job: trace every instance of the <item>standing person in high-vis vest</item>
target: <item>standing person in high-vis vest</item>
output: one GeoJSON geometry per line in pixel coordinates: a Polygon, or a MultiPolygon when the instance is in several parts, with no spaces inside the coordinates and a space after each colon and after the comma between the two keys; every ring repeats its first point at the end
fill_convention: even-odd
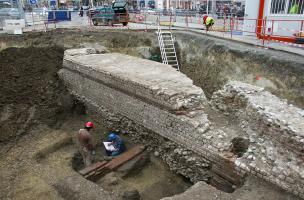
{"type": "Polygon", "coordinates": [[[215,21],[213,18],[206,15],[203,17],[203,22],[206,27],[206,30],[209,31],[210,27],[212,27],[214,25],[215,21]]]}
{"type": "Polygon", "coordinates": [[[289,14],[300,14],[299,10],[300,12],[300,2],[301,1],[297,0],[295,1],[294,1],[289,11],[289,14]]]}

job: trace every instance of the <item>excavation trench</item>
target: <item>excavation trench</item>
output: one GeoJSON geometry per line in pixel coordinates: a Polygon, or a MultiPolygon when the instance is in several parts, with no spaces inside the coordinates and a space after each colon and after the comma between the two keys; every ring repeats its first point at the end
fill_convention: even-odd
{"type": "MultiPolygon", "coordinates": [[[[152,132],[141,129],[122,116],[107,118],[98,116],[92,108],[87,108],[68,92],[58,77],[57,72],[62,66],[63,54],[65,49],[79,47],[93,47],[102,52],[112,51],[153,60],[160,61],[156,39],[147,39],[145,34],[133,32],[127,33],[115,32],[111,34],[94,32],[83,32],[58,30],[51,33],[42,34],[36,33],[14,38],[0,36],[0,48],[5,50],[0,51],[0,91],[0,140],[3,144],[0,149],[2,161],[1,168],[0,198],[25,199],[24,197],[34,197],[45,199],[51,197],[55,199],[68,198],[73,192],[60,190],[56,185],[67,184],[63,179],[68,176],[77,176],[82,181],[90,182],[120,198],[127,191],[137,190],[144,199],[157,199],[181,193],[198,181],[204,181],[226,192],[232,192],[237,188],[242,189],[243,177],[234,176],[233,167],[227,163],[222,163],[223,168],[218,168],[209,161],[195,153],[175,143],[152,132]],[[94,121],[96,128],[93,133],[97,146],[97,154],[95,161],[102,160],[104,155],[101,143],[110,129],[117,130],[124,138],[129,148],[137,144],[146,145],[146,162],[135,165],[123,172],[118,169],[92,181],[79,176],[78,171],[83,168],[83,164],[72,142],[75,135],[87,120],[94,121]],[[9,48],[16,45],[19,48],[9,48]],[[51,48],[47,45],[56,45],[51,48]]],[[[264,65],[252,61],[257,58],[252,54],[248,57],[241,50],[229,49],[223,44],[214,43],[214,38],[204,40],[195,34],[189,42],[184,34],[179,31],[176,35],[182,72],[194,80],[194,84],[204,89],[207,97],[211,98],[212,94],[223,86],[229,78],[264,86],[270,91],[300,106],[304,105],[302,92],[297,93],[302,86],[302,81],[298,81],[302,73],[302,68],[291,67],[291,73],[284,80],[280,81],[283,68],[276,68],[279,63],[289,66],[286,60],[275,62],[275,55],[270,59],[263,57],[268,62],[264,65]],[[214,53],[222,53],[220,59],[215,59],[214,53]],[[237,76],[247,71],[249,75],[243,77],[237,76]]],[[[230,142],[224,151],[230,156],[244,157],[250,147],[247,138],[243,138],[242,131],[237,125],[233,118],[224,113],[207,108],[206,112],[213,123],[211,129],[221,128],[228,134],[230,142]]],[[[267,185],[261,193],[273,192],[272,185],[267,185]]],[[[302,66],[296,55],[294,61],[296,66],[302,66]]],[[[152,38],[156,38],[154,33],[146,33],[152,38]]],[[[284,200],[285,192],[278,190],[284,200]]]]}
{"type": "MultiPolygon", "coordinates": [[[[130,199],[136,199],[140,197],[143,199],[152,200],[156,200],[165,197],[169,197],[183,192],[193,184],[184,177],[173,173],[163,161],[159,157],[148,151],[144,151],[137,156],[112,171],[103,172],[104,169],[99,170],[99,173],[95,173],[87,177],[88,180],[93,182],[112,194],[113,199],[119,199],[123,198],[130,199]]],[[[72,166],[77,172],[84,168],[81,155],[77,153],[73,157],[72,166]]],[[[101,144],[96,146],[97,153],[94,157],[95,162],[99,160],[104,161],[104,157],[106,156],[104,148],[101,144]]],[[[126,144],[128,150],[131,149],[134,144],[130,143],[128,136],[122,136],[126,144]]]]}
{"type": "MultiPolygon", "coordinates": [[[[82,160],[76,152],[77,148],[73,144],[74,136],[86,120],[93,120],[97,127],[93,134],[97,154],[94,161],[102,160],[104,156],[104,150],[100,142],[106,139],[109,129],[93,119],[87,117],[84,105],[67,92],[57,75],[57,71],[62,67],[63,49],[59,47],[47,48],[28,47],[30,48],[8,48],[0,52],[1,68],[1,117],[1,138],[4,144],[1,148],[2,157],[6,151],[11,153],[1,163],[3,174],[3,180],[7,180],[9,187],[2,188],[15,188],[10,195],[13,199],[20,199],[28,197],[46,199],[52,197],[58,199],[70,194],[64,194],[53,189],[50,185],[60,184],[60,179],[68,175],[72,175],[83,167],[82,160]],[[9,177],[17,171],[12,170],[15,166],[21,164],[20,170],[30,171],[22,175],[18,175],[14,178],[20,182],[17,186],[9,177]],[[12,162],[8,161],[17,156],[21,149],[21,159],[12,162]],[[26,183],[28,188],[24,190],[26,183]]],[[[130,166],[124,165],[117,170],[95,180],[95,183],[111,193],[114,199],[121,198],[125,192],[127,196],[132,194],[132,190],[137,190],[143,199],[158,199],[181,193],[191,186],[191,182],[185,178],[172,172],[160,158],[153,155],[150,150],[145,152],[146,159],[143,163],[130,166]]],[[[128,136],[123,136],[128,148],[136,145],[128,136]]],[[[4,195],[8,192],[0,192],[4,195]]]]}

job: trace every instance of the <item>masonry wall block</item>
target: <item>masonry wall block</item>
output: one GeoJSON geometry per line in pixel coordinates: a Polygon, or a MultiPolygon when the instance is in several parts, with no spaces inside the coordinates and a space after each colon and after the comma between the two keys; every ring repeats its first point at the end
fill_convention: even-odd
{"type": "MultiPolygon", "coordinates": [[[[240,158],[231,155],[229,151],[232,136],[218,128],[211,128],[213,123],[208,118],[206,111],[209,103],[201,89],[193,85],[192,81],[184,75],[167,65],[119,54],[95,54],[94,50],[86,49],[79,50],[69,50],[65,52],[63,67],[58,74],[63,80],[70,92],[85,104],[90,114],[97,116],[110,126],[119,126],[134,135],[139,134],[141,139],[145,139],[151,144],[149,148],[161,152],[161,156],[169,165],[171,169],[188,177],[193,181],[207,180],[214,175],[218,178],[218,183],[222,179],[235,185],[240,185],[243,177],[247,174],[252,174],[277,185],[284,189],[301,196],[304,191],[302,187],[304,178],[301,172],[302,162],[298,155],[302,148],[301,143],[304,120],[300,118],[288,125],[278,127],[276,121],[287,120],[283,113],[272,121],[270,127],[268,122],[264,124],[259,122],[269,119],[265,108],[263,112],[253,108],[259,108],[259,104],[270,98],[274,98],[276,103],[281,101],[266,92],[260,97],[261,88],[247,86],[243,87],[242,83],[236,82],[240,89],[231,90],[233,84],[229,83],[222,90],[215,94],[211,104],[216,110],[220,110],[231,116],[238,116],[243,132],[238,135],[251,141],[247,152],[240,158]],[[286,165],[287,153],[291,153],[292,157],[288,169],[286,165]],[[297,147],[293,149],[285,148],[285,144],[297,147]],[[246,95],[253,94],[252,90],[257,91],[255,97],[246,95]],[[250,123],[260,124],[257,128],[250,125],[250,123]],[[255,100],[254,106],[248,106],[251,101],[255,100]],[[285,140],[281,139],[285,133],[285,140]],[[280,129],[284,126],[284,131],[280,129]],[[284,175],[279,177],[280,173],[284,175]],[[273,133],[269,133],[271,129],[273,133]]],[[[301,109],[292,108],[288,110],[290,116],[296,113],[299,118],[302,113],[301,109]]]]}

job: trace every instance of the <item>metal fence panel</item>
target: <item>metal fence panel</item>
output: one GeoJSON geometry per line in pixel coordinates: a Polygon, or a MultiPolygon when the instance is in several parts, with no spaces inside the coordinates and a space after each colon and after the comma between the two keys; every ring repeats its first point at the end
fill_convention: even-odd
{"type": "Polygon", "coordinates": [[[270,14],[279,15],[304,15],[304,0],[271,0],[271,3],[270,14]]]}

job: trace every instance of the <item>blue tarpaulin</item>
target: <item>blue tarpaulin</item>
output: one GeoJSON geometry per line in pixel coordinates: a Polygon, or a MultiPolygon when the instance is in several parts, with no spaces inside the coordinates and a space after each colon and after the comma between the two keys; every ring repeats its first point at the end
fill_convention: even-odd
{"type": "Polygon", "coordinates": [[[50,6],[56,6],[56,1],[50,1],[50,6]]]}
{"type": "Polygon", "coordinates": [[[52,20],[61,21],[70,21],[71,19],[71,11],[65,10],[57,10],[55,11],[49,11],[48,14],[48,21],[54,21],[52,20]]]}

